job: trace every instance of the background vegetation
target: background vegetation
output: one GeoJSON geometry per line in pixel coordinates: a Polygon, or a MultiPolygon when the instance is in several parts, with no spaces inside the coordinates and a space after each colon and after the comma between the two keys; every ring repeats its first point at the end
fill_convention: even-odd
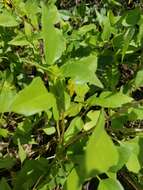
{"type": "Polygon", "coordinates": [[[143,2],[128,0],[56,0],[43,1],[37,0],[0,0],[0,7],[0,190],[7,190],[97,190],[143,190],[143,73],[143,2]]]}

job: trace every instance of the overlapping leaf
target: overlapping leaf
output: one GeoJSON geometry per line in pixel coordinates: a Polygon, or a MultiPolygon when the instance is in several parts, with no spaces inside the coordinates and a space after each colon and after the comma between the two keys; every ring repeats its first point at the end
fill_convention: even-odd
{"type": "Polygon", "coordinates": [[[61,70],[64,76],[66,77],[70,77],[76,81],[76,82],[83,83],[88,83],[93,84],[97,86],[102,88],[103,86],[99,79],[97,77],[95,73],[97,68],[97,56],[92,55],[87,57],[86,57],[82,59],[70,61],[65,64],[61,67],[61,70]]]}

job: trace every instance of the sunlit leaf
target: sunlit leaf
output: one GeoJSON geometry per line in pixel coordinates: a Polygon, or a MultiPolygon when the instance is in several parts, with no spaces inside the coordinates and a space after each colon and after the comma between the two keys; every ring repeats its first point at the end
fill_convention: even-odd
{"type": "Polygon", "coordinates": [[[121,185],[119,181],[109,178],[108,179],[104,179],[100,181],[99,185],[97,190],[124,190],[123,186],[121,185]]]}
{"type": "Polygon", "coordinates": [[[119,92],[113,93],[108,91],[106,92],[102,92],[100,96],[99,97],[93,96],[89,98],[87,102],[88,102],[89,105],[96,105],[109,108],[113,108],[120,107],[124,104],[131,102],[134,99],[130,97],[121,93],[122,92],[119,92]]]}
{"type": "Polygon", "coordinates": [[[64,190],[69,190],[73,189],[77,190],[81,190],[82,183],[81,185],[80,181],[80,177],[78,175],[76,170],[74,168],[69,175],[66,182],[64,186],[64,190]]]}
{"type": "Polygon", "coordinates": [[[26,153],[21,144],[19,138],[18,141],[18,150],[19,148],[18,153],[21,163],[23,163],[23,162],[26,158],[27,157],[26,153]]]}
{"type": "Polygon", "coordinates": [[[65,64],[61,67],[61,70],[64,76],[67,77],[72,77],[70,78],[80,83],[81,84],[88,83],[93,84],[97,86],[102,88],[103,86],[99,79],[97,77],[95,73],[96,72],[97,64],[97,56],[93,56],[93,55],[77,60],[70,61],[65,64]]]}
{"type": "Polygon", "coordinates": [[[50,108],[55,104],[55,100],[53,95],[50,93],[48,93],[48,92],[44,85],[42,81],[38,76],[37,78],[33,79],[32,83],[24,89],[18,93],[14,99],[14,100],[10,108],[11,110],[11,111],[28,116],[28,115],[32,115],[39,112],[46,110],[50,108]]]}
{"type": "Polygon", "coordinates": [[[94,176],[99,173],[106,173],[109,169],[111,167],[117,164],[119,156],[118,155],[117,149],[113,143],[109,136],[106,132],[104,128],[105,124],[105,119],[103,113],[104,112],[101,112],[97,125],[91,137],[90,138],[86,148],[85,163],[86,167],[86,171],[89,176],[94,176]]]}
{"type": "Polygon", "coordinates": [[[58,29],[54,27],[55,21],[56,19],[57,21],[57,11],[54,5],[52,5],[51,9],[54,11],[52,11],[49,9],[43,4],[42,5],[42,35],[44,42],[44,48],[45,58],[48,65],[54,64],[56,60],[60,58],[62,54],[65,49],[65,40],[63,36],[61,31],[58,29]]]}
{"type": "Polygon", "coordinates": [[[4,10],[1,14],[0,12],[0,26],[7,27],[14,27],[18,25],[19,24],[16,19],[16,17],[9,12],[5,10],[5,12],[4,10]]]}

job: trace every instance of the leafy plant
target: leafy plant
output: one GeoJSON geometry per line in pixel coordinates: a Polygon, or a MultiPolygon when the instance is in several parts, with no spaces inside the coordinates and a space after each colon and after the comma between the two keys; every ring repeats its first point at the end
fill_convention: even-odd
{"type": "Polygon", "coordinates": [[[57,189],[72,190],[91,189],[92,181],[95,190],[104,190],[143,189],[142,181],[143,171],[142,151],[143,141],[142,133],[143,105],[142,86],[143,34],[143,21],[142,3],[130,1],[128,3],[117,0],[107,1],[87,1],[75,2],[63,0],[59,1],[52,0],[46,1],[15,0],[11,1],[0,1],[0,118],[0,189],[9,190],[52,190],[57,189]]]}

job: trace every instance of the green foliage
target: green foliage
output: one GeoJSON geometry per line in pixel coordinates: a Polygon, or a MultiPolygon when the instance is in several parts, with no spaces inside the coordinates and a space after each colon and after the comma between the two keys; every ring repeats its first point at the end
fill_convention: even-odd
{"type": "Polygon", "coordinates": [[[106,1],[70,1],[63,0],[59,1],[52,0],[46,1],[17,0],[11,1],[5,0],[0,2],[0,177],[0,189],[5,190],[62,190],[76,190],[87,189],[94,180],[94,190],[121,190],[132,187],[134,189],[143,189],[143,184],[141,180],[143,176],[143,137],[143,105],[143,16],[142,3],[110,0],[106,1]]]}

